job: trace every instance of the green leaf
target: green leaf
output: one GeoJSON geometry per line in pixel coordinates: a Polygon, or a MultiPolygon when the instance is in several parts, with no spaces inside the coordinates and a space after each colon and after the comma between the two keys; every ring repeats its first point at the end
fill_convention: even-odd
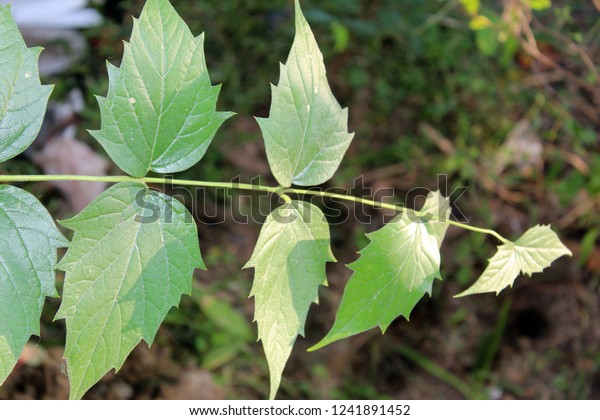
{"type": "Polygon", "coordinates": [[[538,226],[530,229],[515,242],[508,242],[498,247],[498,251],[489,261],[488,266],[477,281],[469,289],[454,297],[462,297],[473,294],[492,292],[498,293],[505,288],[513,285],[514,281],[520,272],[530,275],[541,271],[550,266],[553,261],[564,255],[572,255],[571,251],[562,244],[556,234],[547,226],[538,226]]]}
{"type": "Polygon", "coordinates": [[[467,12],[468,13],[472,15],[476,15],[478,13],[480,5],[480,1],[478,0],[460,0],[460,2],[467,12]]]}
{"type": "Polygon", "coordinates": [[[336,53],[340,53],[346,51],[349,45],[350,39],[350,32],[348,27],[336,20],[333,20],[330,25],[332,35],[334,42],[334,46],[333,48],[336,53]]]}
{"type": "Polygon", "coordinates": [[[41,85],[37,64],[41,48],[27,48],[23,39],[12,17],[10,5],[0,5],[0,162],[8,160],[24,151],[33,141],[39,132],[45,113],[48,99],[54,87],[41,85]]]}
{"type": "Polygon", "coordinates": [[[275,210],[270,214],[261,230],[255,250],[245,268],[255,267],[255,275],[251,296],[255,296],[255,320],[258,324],[258,338],[262,340],[270,371],[271,383],[270,397],[274,398],[280,383],[283,370],[290,354],[297,335],[304,335],[304,325],[310,304],[318,301],[318,286],[327,284],[325,269],[326,262],[336,261],[330,249],[329,226],[321,210],[311,204],[299,201],[293,201],[275,210]]]}
{"type": "Polygon", "coordinates": [[[430,194],[422,210],[437,217],[418,217],[408,212],[399,215],[381,229],[367,235],[371,241],[360,253],[360,258],[349,266],[354,272],[345,289],[332,329],[321,341],[308,350],[316,350],[336,341],[379,326],[383,333],[394,319],[401,315],[408,319],[411,311],[425,293],[431,294],[434,279],[439,278],[440,256],[439,249],[447,228],[447,221],[450,213],[449,200],[442,197],[438,191],[430,194]]]}
{"type": "Polygon", "coordinates": [[[230,304],[226,301],[211,294],[205,294],[200,299],[199,303],[202,311],[209,321],[215,325],[219,331],[227,334],[228,338],[230,342],[252,342],[255,338],[255,334],[249,323],[243,315],[230,304]]]}
{"type": "Polygon", "coordinates": [[[495,55],[499,47],[500,43],[498,39],[498,34],[493,27],[488,26],[480,29],[475,32],[476,42],[478,49],[486,56],[490,57],[495,55]]]}
{"type": "Polygon", "coordinates": [[[318,185],[330,179],[338,167],[354,135],[349,133],[347,127],[348,113],[347,109],[342,109],[333,95],[327,81],[323,58],[310,28],[296,0],[295,7],[296,34],[286,64],[280,66],[280,78],[278,86],[272,86],[272,101],[269,118],[257,118],[264,138],[268,160],[273,174],[281,186],[288,187],[292,184],[307,186],[318,185]]]}
{"type": "Polygon", "coordinates": [[[447,222],[449,220],[451,212],[450,204],[450,200],[444,197],[439,190],[428,193],[427,199],[420,210],[420,213],[426,213],[421,220],[427,220],[433,231],[434,236],[438,243],[438,248],[440,248],[449,225],[447,222]]]}
{"type": "Polygon", "coordinates": [[[475,31],[483,30],[484,29],[489,28],[492,26],[492,22],[485,16],[481,15],[478,15],[474,17],[469,21],[469,28],[475,31]]]}
{"type": "Polygon", "coordinates": [[[4,381],[15,365],[22,350],[31,335],[39,335],[41,311],[46,297],[57,297],[54,266],[57,260],[57,247],[68,247],[68,242],[58,230],[51,217],[41,203],[29,193],[13,186],[0,185],[0,260],[2,269],[0,271],[0,385],[4,381]]]}
{"type": "Polygon", "coordinates": [[[191,293],[191,280],[194,267],[204,268],[200,253],[195,223],[187,210],[179,201],[149,189],[144,185],[129,182],[115,185],[103,193],[79,214],[61,224],[75,231],[71,246],[59,265],[59,269],[66,271],[63,298],[57,317],[66,319],[67,332],[65,354],[73,399],[81,398],[85,392],[112,368],[119,370],[128,355],[141,339],[151,344],[160,324],[171,307],[178,305],[181,295],[191,293]]]}
{"type": "Polygon", "coordinates": [[[90,132],[102,145],[113,160],[121,169],[132,176],[143,177],[150,170],[161,173],[170,173],[185,170],[201,160],[219,126],[233,114],[228,112],[215,112],[220,86],[211,86],[203,51],[204,35],[194,38],[189,29],[167,0],[148,0],[139,19],[135,21],[130,43],[126,43],[121,68],[107,64],[110,80],[107,98],[98,97],[102,120],[102,129],[90,132]]]}

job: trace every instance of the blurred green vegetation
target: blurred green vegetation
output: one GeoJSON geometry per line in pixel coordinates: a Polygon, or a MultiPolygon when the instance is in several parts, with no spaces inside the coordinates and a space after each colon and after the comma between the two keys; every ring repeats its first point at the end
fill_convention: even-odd
{"type": "MultiPolygon", "coordinates": [[[[492,227],[511,237],[537,223],[550,223],[581,250],[578,268],[568,268],[574,282],[588,293],[594,305],[578,307],[582,317],[594,317],[597,300],[600,267],[588,263],[597,256],[600,219],[600,117],[600,81],[586,62],[587,56],[598,70],[600,14],[589,1],[554,1],[551,7],[540,5],[529,10],[530,0],[504,2],[437,0],[305,0],[302,6],[321,47],[334,94],[350,111],[350,127],[357,135],[331,186],[351,187],[353,179],[362,174],[369,188],[393,187],[400,201],[411,187],[436,188],[437,174],[448,174],[447,194],[462,185],[469,188],[458,204],[471,223],[492,227]],[[519,122],[525,120],[543,147],[538,162],[525,169],[510,161],[499,171],[496,166],[506,141],[519,122]],[[529,31],[536,39],[535,47],[557,67],[531,53],[529,31]]],[[[400,320],[383,339],[374,332],[368,345],[360,338],[352,343],[362,355],[358,361],[348,355],[348,369],[332,373],[327,355],[302,354],[303,340],[290,363],[290,383],[284,380],[282,398],[394,398],[403,386],[414,385],[412,396],[431,398],[463,396],[492,396],[494,386],[517,398],[587,398],[600,392],[593,381],[600,367],[598,352],[585,341],[580,344],[577,356],[589,362],[586,369],[573,369],[564,359],[572,356],[570,348],[557,347],[553,354],[536,354],[530,345],[522,354],[542,358],[533,369],[543,377],[551,376],[550,391],[532,391],[503,375],[495,360],[517,346],[519,301],[483,297],[450,303],[450,296],[474,281],[497,244],[483,236],[455,233],[449,237],[443,251],[444,286],[434,285],[434,297],[419,304],[410,324],[400,320]],[[405,375],[424,371],[444,385],[427,393],[427,379],[410,381],[405,375]],[[437,353],[425,345],[411,350],[437,333],[450,348],[437,353]],[[481,319],[474,337],[465,326],[475,316],[481,319]],[[394,363],[385,362],[385,356],[395,355],[394,363]],[[514,340],[506,345],[503,335],[514,340]]],[[[280,62],[285,61],[294,33],[291,0],[211,0],[171,2],[196,34],[206,32],[206,59],[213,83],[223,83],[218,109],[235,111],[238,115],[223,126],[202,162],[177,177],[216,180],[256,176],[232,165],[227,155],[244,144],[260,144],[261,136],[251,117],[267,115],[270,103],[270,83],[277,83],[280,62]]],[[[240,273],[240,253],[222,244],[234,240],[236,233],[220,226],[203,238],[208,267],[221,267],[212,275],[201,275],[210,282],[196,287],[194,295],[168,316],[166,324],[178,338],[182,357],[214,372],[231,397],[265,397],[267,373],[246,301],[251,273],[240,273]]],[[[49,81],[56,84],[55,101],[75,86],[83,90],[87,104],[80,126],[80,137],[93,144],[85,129],[96,129],[100,124],[95,95],[105,95],[108,88],[104,60],[117,64],[133,20],[144,3],[140,0],[109,1],[102,9],[107,24],[85,31],[92,49],[79,65],[49,81]]],[[[365,241],[363,233],[378,227],[349,222],[339,227],[336,254],[343,263],[350,263],[365,241]]],[[[336,280],[311,318],[315,331],[308,335],[313,341],[329,326],[345,280],[336,280]]],[[[5,170],[30,174],[34,169],[21,159],[5,170]]],[[[208,201],[218,203],[217,193],[209,192],[208,201]]],[[[589,322],[579,337],[586,337],[593,322],[589,322]]],[[[516,283],[534,281],[524,277],[516,283]]]]}

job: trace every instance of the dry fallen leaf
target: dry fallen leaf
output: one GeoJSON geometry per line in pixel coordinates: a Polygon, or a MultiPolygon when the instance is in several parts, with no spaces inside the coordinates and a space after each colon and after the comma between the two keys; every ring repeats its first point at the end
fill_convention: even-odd
{"type": "Polygon", "coordinates": [[[542,167],[542,157],[544,149],[541,139],[531,126],[531,122],[525,119],[518,122],[508,135],[508,137],[497,153],[495,159],[495,167],[496,173],[500,173],[508,166],[515,166],[523,176],[530,176],[537,173],[538,169],[542,167]]]}
{"type": "MultiPolygon", "coordinates": [[[[48,141],[41,151],[37,152],[33,157],[33,161],[42,168],[45,173],[50,175],[63,174],[102,176],[107,175],[108,162],[105,158],[99,155],[88,145],[74,138],[74,126],[70,126],[60,135],[55,137],[48,141]]],[[[71,210],[78,213],[107,188],[107,184],[99,182],[66,181],[53,181],[52,183],[63,193],[71,210]]]]}
{"type": "Polygon", "coordinates": [[[177,384],[161,386],[160,399],[177,400],[212,400],[223,399],[225,395],[223,390],[215,384],[212,375],[206,371],[198,369],[186,371],[180,375],[177,384]]]}

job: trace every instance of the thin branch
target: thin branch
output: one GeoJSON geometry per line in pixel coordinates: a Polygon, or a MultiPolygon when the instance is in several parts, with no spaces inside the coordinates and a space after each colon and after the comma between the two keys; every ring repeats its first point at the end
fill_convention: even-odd
{"type": "Polygon", "coordinates": [[[308,195],[335,198],[347,201],[365,204],[377,208],[384,208],[413,214],[417,217],[440,221],[464,229],[493,236],[503,243],[509,241],[494,230],[472,226],[451,220],[442,219],[435,215],[396,205],[353,196],[322,191],[280,187],[272,187],[261,185],[231,182],[198,181],[151,177],[137,178],[126,176],[97,176],[75,175],[0,175],[0,182],[26,182],[49,181],[75,181],[112,183],[127,182],[133,182],[144,184],[180,185],[259,191],[277,194],[286,202],[292,201],[287,194],[308,195]]]}

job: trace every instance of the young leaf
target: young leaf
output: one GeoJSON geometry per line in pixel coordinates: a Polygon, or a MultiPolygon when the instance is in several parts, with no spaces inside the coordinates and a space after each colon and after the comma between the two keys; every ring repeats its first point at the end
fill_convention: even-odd
{"type": "Polygon", "coordinates": [[[547,226],[538,226],[530,229],[515,242],[508,242],[498,247],[498,251],[489,261],[488,266],[477,281],[469,289],[454,297],[462,297],[473,294],[492,292],[498,293],[506,287],[513,285],[514,281],[520,272],[529,276],[533,273],[540,272],[551,265],[553,261],[564,255],[572,255],[571,251],[562,244],[556,234],[547,226]]]}
{"type": "Polygon", "coordinates": [[[0,62],[0,162],[8,160],[24,151],[33,141],[39,132],[45,113],[48,99],[54,87],[41,85],[37,64],[41,48],[27,48],[21,35],[12,17],[10,5],[0,5],[0,51],[2,55],[0,62]]]}
{"type": "Polygon", "coordinates": [[[427,198],[419,212],[427,214],[421,220],[427,220],[432,228],[434,236],[438,242],[438,248],[440,248],[449,225],[447,222],[449,220],[451,212],[450,203],[450,199],[443,196],[439,190],[435,191],[428,192],[427,198]]]}
{"type": "Polygon", "coordinates": [[[296,35],[286,64],[280,66],[280,80],[278,86],[272,86],[272,101],[269,118],[257,118],[264,138],[268,160],[274,176],[282,186],[288,187],[292,184],[310,186],[321,184],[331,178],[338,167],[354,135],[347,132],[348,110],[341,108],[332,93],[326,78],[326,71],[321,53],[310,28],[302,13],[298,0],[295,3],[296,35]]]}
{"type": "Polygon", "coordinates": [[[220,86],[211,86],[203,51],[204,35],[194,38],[189,29],[167,0],[148,0],[139,19],[135,21],[130,43],[126,44],[122,63],[120,69],[108,63],[109,81],[109,90],[106,98],[98,97],[102,119],[102,129],[90,133],[99,141],[116,164],[124,171],[132,176],[143,177],[150,170],[161,173],[177,172],[189,168],[201,159],[220,125],[233,114],[228,112],[215,112],[220,86]]]}
{"type": "Polygon", "coordinates": [[[304,335],[304,326],[310,303],[318,301],[318,286],[327,284],[325,270],[326,262],[336,261],[330,249],[329,226],[321,210],[311,204],[299,201],[294,201],[275,210],[270,214],[261,230],[255,250],[245,268],[255,267],[255,275],[251,296],[255,296],[255,320],[258,324],[258,338],[262,340],[270,371],[271,383],[270,398],[274,398],[280,383],[283,370],[290,354],[297,335],[304,335]]]}
{"type": "Polygon", "coordinates": [[[29,193],[13,186],[0,185],[0,260],[2,268],[0,272],[0,385],[4,381],[15,365],[22,350],[31,335],[40,335],[40,318],[45,296],[58,297],[55,285],[55,273],[54,269],[57,259],[57,247],[68,247],[68,242],[58,230],[51,217],[41,203],[29,193]]]}
{"type": "Polygon", "coordinates": [[[341,339],[351,336],[378,326],[384,332],[394,319],[401,315],[408,319],[410,313],[416,304],[426,293],[431,294],[434,279],[439,278],[440,256],[439,249],[447,228],[446,221],[450,214],[449,201],[438,192],[430,194],[422,210],[436,217],[419,217],[407,212],[403,213],[379,230],[367,235],[371,241],[360,253],[360,258],[349,266],[354,272],[346,287],[332,328],[324,338],[309,350],[316,350],[341,339]]]}
{"type": "Polygon", "coordinates": [[[141,339],[151,344],[160,324],[171,307],[177,305],[182,294],[190,294],[192,274],[195,267],[204,268],[200,253],[196,227],[191,215],[179,201],[149,189],[144,185],[133,183],[120,183],[107,190],[79,214],[61,224],[75,231],[71,246],[58,267],[66,272],[62,303],[56,318],[66,318],[67,332],[65,354],[71,388],[71,398],[78,399],[111,368],[120,369],[128,355],[141,339]]]}

